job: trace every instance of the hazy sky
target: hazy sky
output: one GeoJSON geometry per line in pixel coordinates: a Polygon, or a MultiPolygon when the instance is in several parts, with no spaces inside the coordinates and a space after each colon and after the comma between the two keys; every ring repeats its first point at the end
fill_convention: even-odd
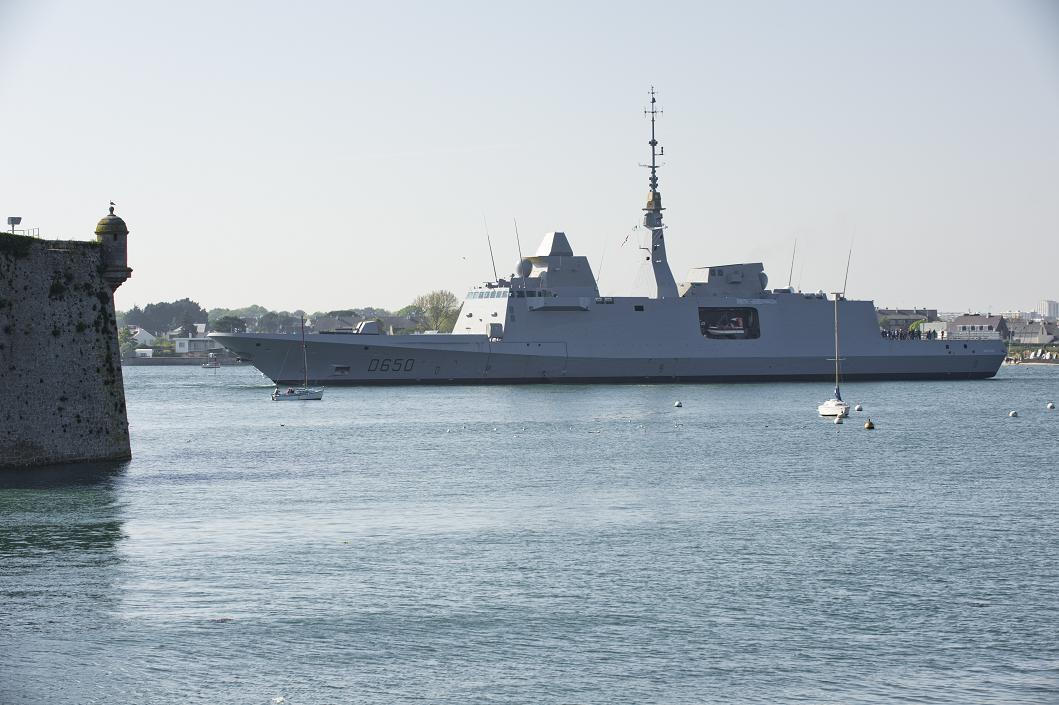
{"type": "Polygon", "coordinates": [[[206,306],[321,309],[373,305],[397,308],[434,287],[462,291],[492,276],[482,219],[488,220],[501,276],[514,270],[517,258],[511,219],[518,218],[523,250],[535,250],[544,231],[563,230],[599,271],[601,287],[610,295],[645,291],[648,278],[634,235],[646,194],[647,126],[642,111],[650,84],[657,85],[664,114],[658,127],[667,158],[661,176],[670,260],[678,282],[692,266],[762,260],[774,286],[786,285],[793,241],[799,239],[793,282],[806,290],[840,288],[851,238],[850,295],[888,306],[932,306],[943,310],[1033,308],[1041,298],[1059,298],[1059,2],[1035,1],[623,3],[385,2],[0,2],[0,208],[51,237],[87,237],[112,198],[131,229],[129,259],[135,275],[116,293],[119,308],[188,296],[206,306]]]}

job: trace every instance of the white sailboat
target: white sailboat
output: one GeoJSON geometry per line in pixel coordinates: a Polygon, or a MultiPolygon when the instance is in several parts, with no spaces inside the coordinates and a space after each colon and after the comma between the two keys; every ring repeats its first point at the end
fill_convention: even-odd
{"type": "Polygon", "coordinates": [[[303,386],[299,387],[289,387],[283,392],[277,387],[271,395],[272,401],[303,400],[322,400],[324,389],[321,387],[309,387],[307,375],[307,358],[305,340],[305,334],[304,317],[301,321],[302,350],[303,362],[303,386]]]}
{"type": "Polygon", "coordinates": [[[832,417],[843,418],[849,416],[850,405],[842,400],[840,392],[840,368],[838,314],[838,304],[843,295],[838,292],[834,292],[834,345],[835,381],[834,396],[818,406],[819,415],[823,417],[832,417]]]}

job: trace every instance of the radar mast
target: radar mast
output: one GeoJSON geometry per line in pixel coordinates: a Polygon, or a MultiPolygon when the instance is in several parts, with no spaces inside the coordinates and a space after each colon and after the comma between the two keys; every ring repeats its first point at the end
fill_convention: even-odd
{"type": "Polygon", "coordinates": [[[656,116],[663,112],[657,108],[656,93],[653,85],[650,90],[650,108],[644,110],[645,115],[649,115],[651,123],[651,138],[649,142],[651,149],[651,164],[642,166],[650,168],[649,184],[650,188],[644,214],[644,226],[651,231],[650,257],[657,290],[657,298],[676,298],[678,294],[677,287],[667,260],[664,238],[664,226],[662,222],[662,200],[658,185],[657,169],[661,168],[657,161],[657,157],[664,155],[664,149],[660,148],[656,136],[656,116]]]}

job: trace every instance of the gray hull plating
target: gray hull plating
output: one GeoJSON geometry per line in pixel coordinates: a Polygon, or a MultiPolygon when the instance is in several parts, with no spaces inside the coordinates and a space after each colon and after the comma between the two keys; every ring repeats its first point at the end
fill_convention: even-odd
{"type": "MultiPolygon", "coordinates": [[[[760,313],[760,337],[753,339],[710,339],[701,332],[697,309],[705,303],[691,296],[678,299],[615,299],[613,303],[590,304],[587,310],[530,311],[528,299],[499,299],[506,319],[525,320],[517,329],[524,339],[496,339],[474,334],[428,335],[309,334],[306,342],[309,380],[326,384],[440,384],[640,382],[722,382],[792,380],[833,380],[833,301],[794,294],[778,294],[749,305],[745,300],[709,300],[709,307],[747,305],[760,313]]],[[[884,379],[972,379],[994,377],[1006,353],[1001,340],[892,340],[881,338],[871,302],[841,301],[838,308],[845,322],[841,336],[843,378],[849,380],[884,379]]],[[[213,334],[224,345],[279,384],[297,383],[303,378],[301,343],[299,336],[261,334],[213,334]]]]}

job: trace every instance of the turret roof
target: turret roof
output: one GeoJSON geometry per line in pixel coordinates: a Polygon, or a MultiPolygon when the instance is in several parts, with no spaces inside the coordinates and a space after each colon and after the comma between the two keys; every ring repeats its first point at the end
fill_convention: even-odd
{"type": "Polygon", "coordinates": [[[109,214],[100,219],[94,231],[96,235],[107,234],[128,234],[128,230],[126,225],[122,218],[114,214],[114,205],[112,204],[109,209],[109,214]]]}

